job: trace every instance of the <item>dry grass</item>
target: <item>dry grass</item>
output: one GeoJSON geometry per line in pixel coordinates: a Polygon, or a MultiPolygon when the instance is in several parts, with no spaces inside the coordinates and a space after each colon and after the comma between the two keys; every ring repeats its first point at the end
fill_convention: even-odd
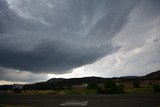
{"type": "Polygon", "coordinates": [[[30,106],[18,105],[0,105],[0,107],[32,107],[34,106],[30,106]]]}
{"type": "Polygon", "coordinates": [[[73,95],[77,94],[81,95],[92,94],[96,94],[96,90],[81,89],[75,89],[69,90],[65,89],[67,90],[29,90],[23,91],[20,93],[15,93],[11,90],[5,91],[6,94],[14,94],[29,95],[73,95]]]}
{"type": "Polygon", "coordinates": [[[140,88],[126,88],[125,91],[126,93],[133,94],[141,94],[150,93],[154,93],[153,87],[142,87],[140,88]]]}
{"type": "MultiPolygon", "coordinates": [[[[78,89],[66,90],[68,89],[64,90],[29,90],[23,91],[20,93],[16,93],[16,94],[27,95],[73,95],[77,94],[81,95],[92,94],[96,94],[96,92],[97,90],[80,89],[78,89]]],[[[135,93],[139,94],[150,93],[154,93],[153,87],[145,87],[137,88],[129,87],[131,88],[127,87],[129,88],[124,88],[126,94],[135,94],[135,93]]],[[[4,91],[4,93],[9,94],[15,94],[12,90],[7,90],[9,91],[4,91]]]]}

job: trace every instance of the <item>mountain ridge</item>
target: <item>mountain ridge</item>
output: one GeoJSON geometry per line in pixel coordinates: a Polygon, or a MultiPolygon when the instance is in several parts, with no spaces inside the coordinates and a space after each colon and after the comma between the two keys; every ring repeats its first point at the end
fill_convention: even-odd
{"type": "Polygon", "coordinates": [[[107,80],[122,79],[123,80],[127,79],[125,80],[130,79],[160,79],[160,70],[159,70],[154,72],[144,75],[146,76],[129,76],[115,77],[110,78],[98,77],[94,76],[88,77],[74,78],[68,78],[70,79],[62,78],[52,78],[46,81],[48,83],[54,83],[61,82],[65,82],[76,81],[74,83],[82,81],[80,82],[86,82],[86,80],[89,82],[103,82],[107,80]]]}

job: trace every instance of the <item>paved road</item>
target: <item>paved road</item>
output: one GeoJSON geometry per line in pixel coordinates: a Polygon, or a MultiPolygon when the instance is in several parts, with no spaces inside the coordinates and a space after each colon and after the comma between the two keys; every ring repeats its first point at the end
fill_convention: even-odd
{"type": "Polygon", "coordinates": [[[62,96],[52,95],[6,95],[2,94],[1,96],[0,94],[0,107],[4,106],[5,105],[15,105],[20,106],[25,105],[23,106],[41,107],[60,107],[60,104],[66,101],[88,101],[88,107],[160,107],[160,94],[143,94],[139,95],[133,94],[113,95],[82,95],[66,96],[60,95],[62,96]]]}

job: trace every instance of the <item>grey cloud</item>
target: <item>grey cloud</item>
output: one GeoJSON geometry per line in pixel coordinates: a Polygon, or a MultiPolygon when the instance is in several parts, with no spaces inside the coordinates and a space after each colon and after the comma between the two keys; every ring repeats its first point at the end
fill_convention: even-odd
{"type": "Polygon", "coordinates": [[[158,0],[142,0],[142,2],[140,6],[142,7],[140,8],[144,10],[141,11],[143,11],[149,16],[147,17],[153,18],[159,16],[160,13],[159,8],[160,10],[159,4],[160,6],[160,1],[158,0]]]}
{"type": "Polygon", "coordinates": [[[18,70],[8,69],[9,68],[0,67],[0,75],[1,73],[0,78],[0,82],[2,80],[9,81],[13,81],[17,82],[15,81],[19,82],[17,81],[31,83],[33,82],[44,81],[47,79],[47,75],[45,74],[35,74],[27,71],[23,71],[23,72],[18,70]]]}
{"type": "Polygon", "coordinates": [[[131,20],[129,24],[123,28],[119,34],[119,35],[114,38],[115,39],[114,44],[120,45],[121,47],[117,53],[117,57],[118,57],[120,61],[121,62],[117,64],[117,68],[115,70],[114,68],[113,76],[115,72],[119,72],[116,74],[119,76],[126,75],[144,75],[149,73],[160,69],[160,56],[159,58],[160,50],[160,40],[159,42],[160,36],[160,18],[159,11],[160,7],[158,6],[160,2],[157,0],[148,0],[146,1],[144,0],[136,7],[132,13],[132,18],[129,20],[131,20]]]}
{"type": "Polygon", "coordinates": [[[41,73],[43,72],[48,73],[63,73],[71,69],[95,62],[106,55],[110,54],[118,50],[118,47],[114,47],[111,41],[115,36],[128,22],[130,13],[134,7],[137,1],[128,1],[124,0],[120,1],[112,0],[99,0],[101,1],[93,0],[76,0],[64,1],[66,0],[58,1],[60,0],[55,1],[33,0],[35,1],[27,0],[22,1],[20,0],[15,0],[15,2],[11,2],[3,0],[0,0],[0,40],[0,66],[13,69],[22,70],[41,73]]]}
{"type": "Polygon", "coordinates": [[[0,59],[1,60],[0,65],[5,67],[10,68],[22,70],[32,71],[39,72],[50,72],[54,71],[58,73],[62,73],[60,72],[63,71],[71,69],[77,67],[94,62],[95,61],[99,59],[97,58],[104,56],[104,55],[112,53],[117,48],[113,49],[112,46],[105,47],[107,46],[95,47],[89,47],[89,48],[85,46],[78,47],[71,44],[67,44],[60,42],[55,41],[57,42],[48,43],[48,41],[46,42],[44,42],[37,47],[32,50],[26,51],[22,51],[6,50],[1,48],[0,59]],[[101,50],[104,49],[103,51],[101,50]]]}

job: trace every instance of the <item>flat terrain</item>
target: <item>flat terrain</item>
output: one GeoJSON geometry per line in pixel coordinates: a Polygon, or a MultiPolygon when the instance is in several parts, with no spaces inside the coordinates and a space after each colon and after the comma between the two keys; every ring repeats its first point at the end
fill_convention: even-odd
{"type": "Polygon", "coordinates": [[[66,101],[88,101],[88,107],[160,107],[160,94],[130,94],[112,95],[30,95],[6,94],[1,94],[0,97],[0,107],[39,107],[60,107],[60,104],[66,101]]]}

